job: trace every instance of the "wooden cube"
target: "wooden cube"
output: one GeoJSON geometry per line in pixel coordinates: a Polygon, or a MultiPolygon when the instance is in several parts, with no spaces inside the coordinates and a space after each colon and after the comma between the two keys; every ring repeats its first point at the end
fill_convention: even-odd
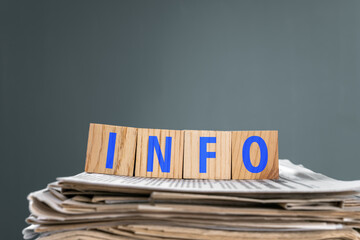
{"type": "Polygon", "coordinates": [[[186,130],[185,133],[184,160],[184,171],[183,178],[198,179],[231,179],[231,132],[221,131],[204,131],[186,130]]]}
{"type": "Polygon", "coordinates": [[[232,131],[232,179],[279,179],[278,142],[278,131],[232,131]]]}
{"type": "Polygon", "coordinates": [[[184,132],[180,130],[149,129],[138,129],[137,147],[135,169],[135,176],[148,177],[171,178],[182,178],[183,164],[183,154],[184,132]]]}
{"type": "Polygon", "coordinates": [[[88,140],[85,171],[92,173],[100,173],[118,175],[133,176],[134,170],[137,129],[129,127],[114,126],[101,124],[94,124],[90,124],[88,140]]]}

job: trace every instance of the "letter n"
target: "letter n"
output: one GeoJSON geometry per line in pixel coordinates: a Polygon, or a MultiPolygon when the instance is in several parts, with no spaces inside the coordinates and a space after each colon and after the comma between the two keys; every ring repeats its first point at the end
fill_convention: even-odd
{"type": "Polygon", "coordinates": [[[153,172],[154,151],[154,149],[155,149],[161,171],[165,173],[169,173],[170,171],[171,157],[171,151],[172,137],[166,137],[165,154],[165,158],[163,157],[158,139],[156,136],[149,136],[148,147],[147,169],[147,172],[153,172]]]}

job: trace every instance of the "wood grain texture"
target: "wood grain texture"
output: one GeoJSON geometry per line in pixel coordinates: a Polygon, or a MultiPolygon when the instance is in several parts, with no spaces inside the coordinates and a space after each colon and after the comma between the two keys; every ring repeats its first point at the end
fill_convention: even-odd
{"type": "MultiPolygon", "coordinates": [[[[232,134],[232,179],[279,179],[278,143],[278,131],[233,131],[232,134]],[[258,136],[262,138],[265,142],[267,146],[268,152],[268,160],[267,164],[265,168],[262,172],[256,173],[249,172],[244,165],[243,160],[243,156],[242,154],[244,142],[251,136],[258,136]]],[[[258,166],[260,162],[260,149],[258,143],[252,143],[250,149],[250,158],[251,162],[254,167],[258,166]]]]}
{"type": "Polygon", "coordinates": [[[137,152],[136,150],[135,176],[148,177],[171,178],[182,178],[183,164],[183,157],[184,135],[184,131],[180,130],[151,129],[138,129],[137,152]],[[149,136],[157,136],[160,146],[161,151],[163,156],[165,155],[166,137],[172,137],[171,153],[170,173],[162,172],[161,170],[158,157],[154,150],[153,167],[153,172],[147,172],[148,145],[149,140],[149,136]]]}
{"type": "Polygon", "coordinates": [[[100,124],[95,124],[91,123],[89,130],[87,150],[85,170],[86,172],[95,173],[100,173],[116,175],[133,176],[134,170],[137,133],[137,129],[129,127],[115,126],[100,124]],[[113,164],[113,169],[106,168],[106,163],[108,148],[109,136],[110,132],[116,133],[116,137],[113,164]]]}
{"type": "Polygon", "coordinates": [[[198,179],[231,179],[231,132],[221,131],[207,131],[185,130],[184,160],[184,169],[183,178],[198,179]],[[207,143],[207,152],[216,152],[216,158],[208,158],[206,163],[207,168],[206,173],[199,173],[199,167],[200,141],[200,137],[216,137],[216,143],[207,143]]]}

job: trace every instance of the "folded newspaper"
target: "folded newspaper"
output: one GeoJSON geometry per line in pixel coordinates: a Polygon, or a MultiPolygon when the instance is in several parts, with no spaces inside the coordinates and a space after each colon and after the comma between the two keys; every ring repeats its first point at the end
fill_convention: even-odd
{"type": "Polygon", "coordinates": [[[31,193],[28,197],[31,215],[25,220],[31,225],[22,231],[25,239],[143,239],[151,240],[156,239],[289,239],[360,239],[360,181],[339,181],[292,163],[288,160],[279,160],[280,180],[196,180],[130,177],[84,173],[69,177],[58,178],[56,182],[49,184],[46,189],[31,193]]]}

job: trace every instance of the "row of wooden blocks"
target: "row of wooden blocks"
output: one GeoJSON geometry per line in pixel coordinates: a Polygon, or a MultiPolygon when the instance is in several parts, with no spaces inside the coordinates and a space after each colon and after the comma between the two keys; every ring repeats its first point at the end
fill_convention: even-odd
{"type": "Polygon", "coordinates": [[[277,179],[279,175],[278,164],[278,131],[214,131],[180,130],[149,129],[107,125],[101,124],[90,124],[87,150],[85,172],[144,177],[175,178],[198,179],[277,179]]]}

